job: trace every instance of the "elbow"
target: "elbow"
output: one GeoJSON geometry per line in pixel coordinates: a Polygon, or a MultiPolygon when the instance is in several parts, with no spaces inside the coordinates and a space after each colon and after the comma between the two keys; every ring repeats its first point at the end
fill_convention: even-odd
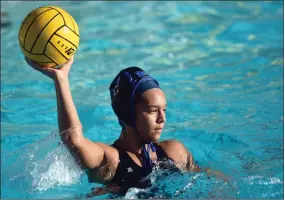
{"type": "Polygon", "coordinates": [[[82,142],[83,142],[84,138],[82,134],[81,135],[78,134],[70,136],[67,142],[68,142],[70,146],[77,147],[81,146],[82,142]]]}
{"type": "Polygon", "coordinates": [[[81,126],[79,127],[80,126],[71,129],[68,129],[62,132],[61,135],[62,140],[67,146],[76,147],[81,145],[84,139],[82,131],[82,127],[81,126]]]}

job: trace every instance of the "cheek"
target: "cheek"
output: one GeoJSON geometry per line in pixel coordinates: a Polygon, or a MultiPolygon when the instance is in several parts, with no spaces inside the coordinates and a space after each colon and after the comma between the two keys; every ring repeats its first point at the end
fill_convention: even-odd
{"type": "Polygon", "coordinates": [[[147,131],[151,129],[152,129],[153,126],[155,122],[155,117],[147,114],[140,114],[142,115],[138,116],[137,124],[137,128],[139,128],[141,130],[147,131]]]}

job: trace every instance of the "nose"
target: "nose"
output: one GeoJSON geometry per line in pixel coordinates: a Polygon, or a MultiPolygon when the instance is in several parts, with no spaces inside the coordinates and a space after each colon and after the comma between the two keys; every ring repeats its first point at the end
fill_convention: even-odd
{"type": "Polygon", "coordinates": [[[158,121],[157,119],[158,123],[165,123],[166,119],[166,117],[164,109],[159,109],[158,116],[158,121]]]}

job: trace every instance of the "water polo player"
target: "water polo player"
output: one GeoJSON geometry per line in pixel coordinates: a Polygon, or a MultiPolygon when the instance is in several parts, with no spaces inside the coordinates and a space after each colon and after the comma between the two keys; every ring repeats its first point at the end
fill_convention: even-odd
{"type": "Polygon", "coordinates": [[[71,94],[68,77],[69,71],[73,62],[73,58],[59,68],[44,68],[26,58],[29,65],[53,79],[56,89],[58,116],[58,124],[61,135],[61,139],[81,166],[86,170],[90,181],[94,181],[104,183],[114,183],[119,186],[130,187],[145,187],[147,183],[143,181],[146,176],[151,173],[153,166],[167,162],[171,167],[171,163],[178,169],[190,171],[199,171],[199,167],[195,165],[192,155],[181,142],[170,140],[158,142],[162,133],[166,120],[166,100],[165,95],[159,86],[158,82],[143,70],[137,67],[130,67],[123,70],[115,77],[110,86],[110,90],[112,106],[122,128],[120,136],[112,145],[109,145],[98,142],[94,142],[85,137],[82,132],[82,127],[71,94]]]}

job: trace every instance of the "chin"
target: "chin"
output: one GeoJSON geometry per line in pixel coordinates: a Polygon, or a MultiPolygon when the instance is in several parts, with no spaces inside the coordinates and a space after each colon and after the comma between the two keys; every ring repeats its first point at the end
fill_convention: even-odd
{"type": "Polygon", "coordinates": [[[154,136],[150,137],[144,140],[147,141],[148,143],[152,142],[153,143],[157,142],[160,138],[160,136],[154,136]]]}
{"type": "Polygon", "coordinates": [[[152,139],[152,142],[156,142],[160,139],[161,135],[162,134],[159,134],[155,133],[151,139],[152,139]]]}
{"type": "Polygon", "coordinates": [[[146,137],[142,137],[144,141],[149,143],[152,142],[157,142],[160,138],[162,133],[161,129],[160,131],[151,131],[147,133],[147,132],[144,134],[141,135],[146,137]]]}

